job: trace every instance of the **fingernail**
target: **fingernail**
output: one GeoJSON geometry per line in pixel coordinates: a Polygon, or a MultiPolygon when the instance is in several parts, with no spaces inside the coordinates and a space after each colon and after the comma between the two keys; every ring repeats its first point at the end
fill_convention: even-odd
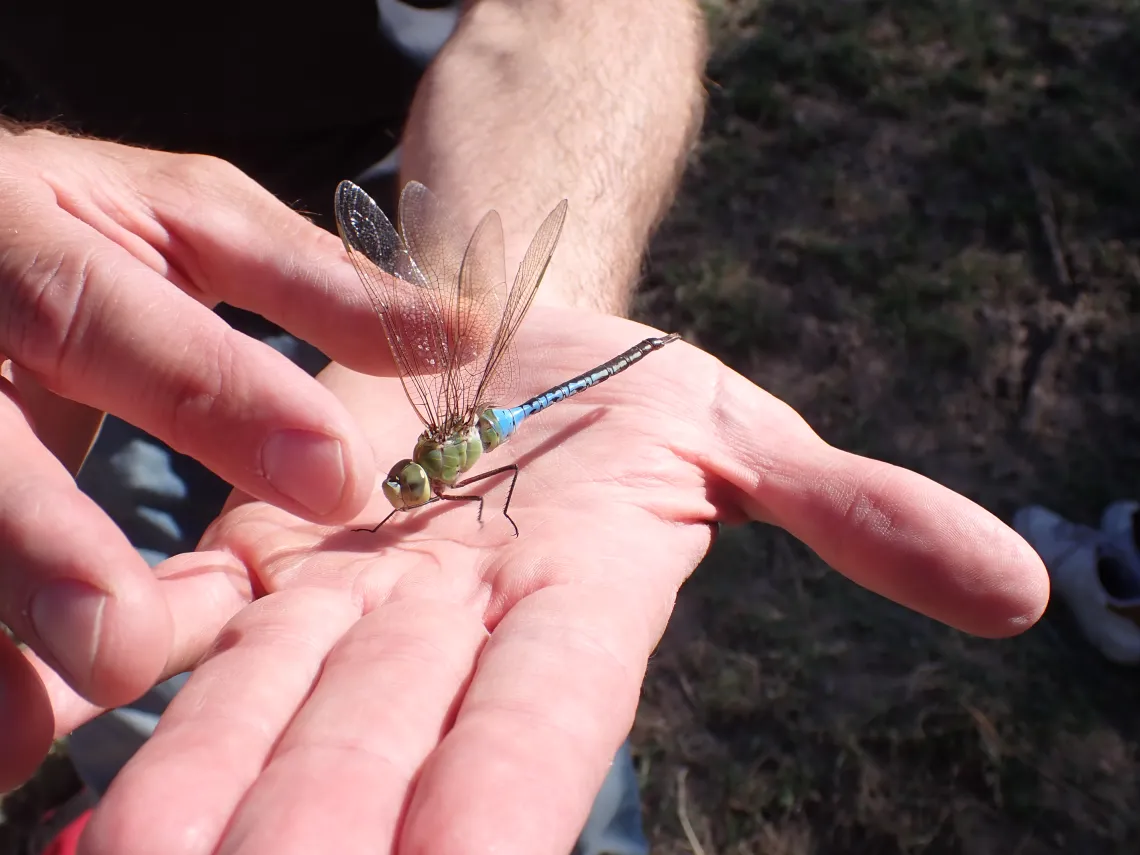
{"type": "Polygon", "coordinates": [[[272,435],[262,447],[262,466],[268,480],[278,491],[301,504],[317,515],[329,513],[338,507],[345,488],[345,472],[342,446],[339,441],[329,436],[301,430],[285,430],[272,435]]]}
{"type": "Polygon", "coordinates": [[[92,668],[97,656],[101,633],[101,625],[108,594],[85,583],[72,580],[62,580],[45,585],[35,595],[31,604],[30,617],[37,636],[73,685],[84,686],[90,681],[92,668]]]}

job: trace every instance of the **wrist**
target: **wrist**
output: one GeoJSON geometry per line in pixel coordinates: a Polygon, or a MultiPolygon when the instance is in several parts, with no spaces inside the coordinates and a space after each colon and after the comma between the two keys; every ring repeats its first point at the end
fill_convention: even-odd
{"type": "Polygon", "coordinates": [[[626,259],[607,261],[613,256],[604,256],[596,251],[590,258],[567,247],[560,253],[560,248],[556,248],[554,261],[544,278],[535,299],[536,303],[544,306],[582,309],[620,316],[627,314],[632,294],[635,289],[637,267],[629,263],[629,257],[638,260],[640,256],[633,251],[626,259]]]}

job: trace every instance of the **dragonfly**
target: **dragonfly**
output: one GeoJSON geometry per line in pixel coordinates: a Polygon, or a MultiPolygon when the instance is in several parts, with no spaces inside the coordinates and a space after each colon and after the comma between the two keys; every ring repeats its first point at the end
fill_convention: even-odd
{"type": "Polygon", "coordinates": [[[335,215],[339,234],[380,320],[407,397],[424,427],[410,458],[401,459],[389,470],[381,489],[394,509],[374,527],[354,530],[375,532],[396,514],[441,501],[478,503],[477,520],[482,523],[484,496],[451,492],[508,472],[513,475],[502,511],[517,538],[519,529],[507,511],[519,476],[519,465],[511,463],[471,477],[464,477],[482,457],[505,443],[528,418],[622,372],[647,355],[680,338],[677,333],[648,338],[611,359],[516,406],[495,406],[515,392],[519,361],[514,340],[549,265],[567,216],[568,202],[564,198],[547,217],[534,236],[510,287],[506,284],[503,231],[498,213],[486,213],[467,242],[447,210],[427,187],[413,180],[405,185],[398,204],[398,232],[375,201],[355,183],[342,181],[335,192],[335,215]]]}

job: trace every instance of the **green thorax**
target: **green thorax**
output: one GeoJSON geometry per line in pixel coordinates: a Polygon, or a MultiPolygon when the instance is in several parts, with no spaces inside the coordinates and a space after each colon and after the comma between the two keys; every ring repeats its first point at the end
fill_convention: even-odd
{"type": "Polygon", "coordinates": [[[397,510],[406,510],[426,504],[444,488],[455,486],[463,474],[473,467],[485,451],[492,450],[502,444],[509,432],[504,430],[492,408],[485,408],[474,425],[457,421],[435,431],[425,431],[418,439],[412,458],[399,461],[392,467],[382,484],[382,492],[397,510]]]}
{"type": "Polygon", "coordinates": [[[412,460],[422,466],[432,482],[452,487],[463,474],[473,467],[483,453],[483,446],[477,426],[467,426],[451,432],[446,438],[441,440],[431,434],[426,432],[420,436],[414,450],[412,460]]]}

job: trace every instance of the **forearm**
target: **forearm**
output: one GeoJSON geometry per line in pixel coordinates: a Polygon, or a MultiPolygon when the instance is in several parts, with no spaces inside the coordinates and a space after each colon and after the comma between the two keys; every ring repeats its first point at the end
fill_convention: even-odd
{"type": "Polygon", "coordinates": [[[445,198],[467,230],[492,208],[500,212],[505,230],[508,280],[512,279],[534,231],[562,197],[570,200],[568,221],[537,300],[550,304],[574,305],[622,313],[628,304],[648,237],[669,205],[689,147],[698,128],[703,104],[704,28],[695,4],[689,0],[615,0],[607,3],[582,0],[478,0],[463,14],[456,32],[426,74],[416,94],[404,139],[402,179],[422,181],[445,198]]]}

